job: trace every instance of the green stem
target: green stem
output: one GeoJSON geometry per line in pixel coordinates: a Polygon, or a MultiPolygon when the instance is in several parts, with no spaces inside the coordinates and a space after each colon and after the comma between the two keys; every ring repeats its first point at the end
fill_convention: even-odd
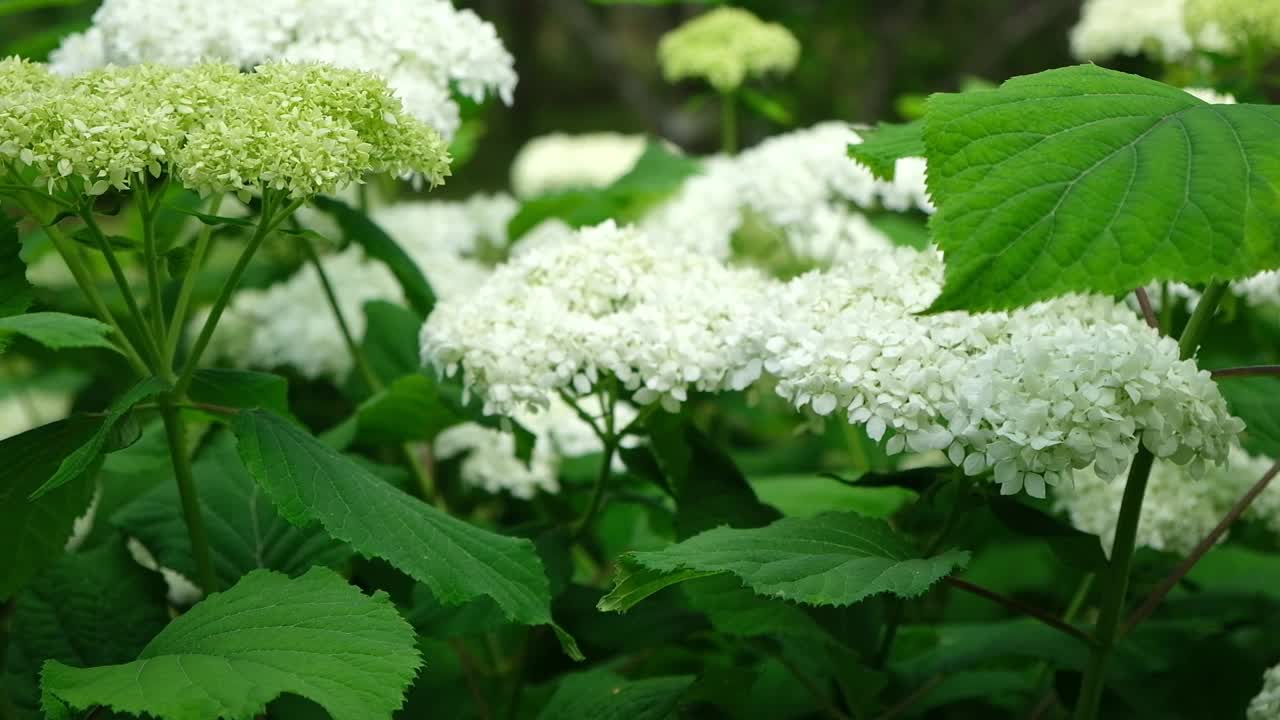
{"type": "MultiPolygon", "coordinates": [[[[138,329],[148,365],[154,373],[165,378],[170,369],[163,365],[156,336],[148,324],[146,318],[137,302],[127,278],[109,240],[98,225],[89,207],[83,205],[80,209],[80,215],[96,241],[107,262],[113,277],[122,295],[129,313],[138,329]]],[[[148,259],[148,266],[153,262],[148,259]]],[[[150,266],[147,274],[151,273],[150,266]]]]}
{"type": "Polygon", "coordinates": [[[1166,281],[1161,286],[1160,328],[1163,335],[1173,335],[1174,301],[1173,295],[1170,289],[1170,283],[1166,281]]]}
{"type": "MultiPolygon", "coordinates": [[[[1105,676],[1110,657],[1117,641],[1120,621],[1123,612],[1145,490],[1154,460],[1152,452],[1142,445],[1132,463],[1120,508],[1111,554],[1102,576],[1099,616],[1094,633],[1095,643],[1084,676],[1075,711],[1075,720],[1094,720],[1097,716],[1105,686],[1105,676]]],[[[1214,282],[1207,287],[1179,340],[1179,354],[1182,359],[1193,358],[1227,288],[1226,283],[1214,282]]]]}
{"type": "Polygon", "coordinates": [[[148,292],[148,309],[152,332],[158,340],[158,344],[163,347],[165,327],[163,313],[160,272],[154,227],[155,208],[153,207],[145,175],[140,175],[137,179],[138,208],[143,234],[143,255],[147,278],[148,292]]]}
{"type": "MultiPolygon", "coordinates": [[[[196,273],[202,265],[208,249],[213,227],[202,224],[197,234],[196,243],[188,270],[181,282],[178,296],[168,329],[165,351],[166,364],[172,366],[174,361],[194,286],[196,273]]],[[[218,193],[212,200],[207,211],[211,215],[218,215],[224,196],[218,193]]]]}
{"type": "Polygon", "coordinates": [[[385,385],[372,369],[363,351],[356,340],[342,312],[334,289],[319,257],[310,241],[301,234],[296,237],[308,261],[316,272],[326,299],[353,362],[373,394],[385,389],[385,385]]]}
{"type": "Polygon", "coordinates": [[[1179,339],[1179,353],[1181,359],[1188,359],[1194,356],[1222,299],[1227,292],[1228,286],[1225,282],[1212,282],[1206,288],[1198,305],[1189,320],[1179,339]]]}
{"type": "Polygon", "coordinates": [[[137,350],[119,322],[107,306],[92,277],[70,245],[71,241],[55,226],[46,226],[45,231],[56,249],[63,258],[77,284],[101,320],[112,326],[123,354],[139,376],[145,377],[152,374],[150,369],[137,350]]]}
{"type": "Polygon", "coordinates": [[[177,404],[177,395],[167,394],[161,400],[161,413],[165,428],[184,518],[197,571],[197,580],[206,595],[218,590],[217,579],[213,569],[210,546],[202,515],[188,451],[185,425],[177,404]]]}
{"type": "Polygon", "coordinates": [[[738,145],[738,133],[737,100],[736,94],[732,92],[722,92],[721,97],[721,147],[723,154],[732,155],[736,153],[738,145]]]}
{"type": "Polygon", "coordinates": [[[202,355],[211,339],[216,325],[229,302],[252,258],[266,237],[283,219],[287,217],[302,204],[302,200],[294,201],[276,216],[272,195],[264,192],[262,213],[256,230],[233,267],[217,297],[184,365],[175,388],[175,394],[185,395],[202,355]]]}
{"type": "Polygon", "coordinates": [[[571,535],[573,539],[578,539],[588,532],[595,518],[603,506],[603,499],[612,471],[612,462],[618,446],[619,438],[615,426],[616,393],[607,391],[607,384],[605,395],[601,401],[605,410],[603,432],[599,432],[603,447],[601,463],[588,505],[582,516],[572,526],[571,535]]]}

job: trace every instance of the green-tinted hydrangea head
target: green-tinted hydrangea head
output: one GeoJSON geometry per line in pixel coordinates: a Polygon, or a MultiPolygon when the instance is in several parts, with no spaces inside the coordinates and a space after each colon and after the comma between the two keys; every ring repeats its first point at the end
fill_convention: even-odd
{"type": "Polygon", "coordinates": [[[181,68],[146,65],[104,69],[69,78],[54,77],[42,66],[9,59],[0,64],[0,158],[32,168],[52,186],[97,195],[111,188],[126,189],[139,174],[168,172],[183,185],[201,193],[279,191],[296,198],[332,192],[371,173],[415,174],[436,185],[448,174],[447,145],[435,132],[405,113],[384,82],[370,74],[315,64],[268,64],[246,74],[229,65],[210,63],[181,68]]]}
{"type": "Polygon", "coordinates": [[[703,14],[663,36],[658,47],[659,61],[667,80],[673,82],[688,78],[703,78],[720,92],[730,92],[740,87],[744,80],[772,73],[784,74],[792,70],[798,61],[800,46],[798,40],[782,25],[764,22],[748,11],[736,8],[722,7],[703,14]]]}
{"type": "Polygon", "coordinates": [[[1186,7],[1186,23],[1193,37],[1197,37],[1207,46],[1229,51],[1238,51],[1250,44],[1272,49],[1280,48],[1280,3],[1273,0],[1189,0],[1186,7]]]}

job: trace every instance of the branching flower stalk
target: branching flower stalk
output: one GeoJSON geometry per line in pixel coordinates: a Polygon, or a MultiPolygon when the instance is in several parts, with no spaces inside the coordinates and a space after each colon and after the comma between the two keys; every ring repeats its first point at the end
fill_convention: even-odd
{"type": "MultiPolygon", "coordinates": [[[[1097,716],[1106,683],[1106,673],[1110,658],[1119,637],[1120,623],[1124,609],[1144,494],[1154,460],[1154,454],[1144,444],[1132,461],[1119,514],[1114,541],[1108,563],[1102,573],[1100,613],[1093,634],[1094,643],[1074,712],[1076,720],[1094,720],[1097,716]]],[[[1194,356],[1227,289],[1227,283],[1216,282],[1210,284],[1179,339],[1179,355],[1183,360],[1194,356]]]]}
{"type": "MultiPolygon", "coordinates": [[[[206,593],[219,589],[195,483],[182,408],[191,406],[187,394],[216,325],[258,249],[311,195],[334,190],[379,172],[424,177],[432,186],[444,180],[449,160],[443,139],[406,113],[383,81],[363,73],[310,64],[262,65],[250,74],[214,62],[179,69],[155,66],[111,67],[71,78],[56,77],[43,66],[12,59],[0,61],[0,78],[7,90],[0,108],[0,149],[11,195],[44,227],[98,316],[116,330],[116,342],[139,376],[160,378],[166,389],[157,397],[199,584],[206,593]],[[209,207],[215,211],[227,192],[261,199],[258,220],[179,371],[174,362],[192,291],[194,268],[183,278],[173,316],[166,318],[162,296],[163,270],[157,226],[160,204],[171,182],[215,198],[209,207]],[[130,194],[142,226],[142,262],[147,284],[147,307],[138,302],[116,250],[94,214],[95,198],[112,189],[130,194]],[[135,345],[104,301],[89,273],[47,209],[48,204],[78,216],[110,268],[139,344],[135,345]]],[[[203,263],[211,231],[204,227],[196,237],[195,266],[203,263]]]]}

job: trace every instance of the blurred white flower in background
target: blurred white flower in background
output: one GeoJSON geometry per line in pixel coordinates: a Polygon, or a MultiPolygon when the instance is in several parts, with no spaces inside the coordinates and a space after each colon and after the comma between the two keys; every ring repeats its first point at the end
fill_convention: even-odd
{"type": "MultiPolygon", "coordinates": [[[[894,181],[877,180],[870,170],[848,158],[847,146],[862,141],[850,124],[829,122],[775,136],[733,157],[717,156],[704,161],[703,172],[687,180],[676,194],[641,222],[646,231],[663,241],[727,260],[732,253],[732,237],[742,226],[748,213],[777,229],[796,254],[803,257],[816,253],[818,260],[834,260],[845,251],[831,246],[832,218],[847,219],[854,208],[933,212],[924,183],[924,160],[910,157],[898,161],[894,181]]],[[[872,233],[868,225],[865,232],[849,232],[846,225],[842,235],[857,244],[872,233]]]]}
{"type": "Polygon", "coordinates": [[[36,388],[10,387],[0,391],[0,440],[14,436],[48,423],[63,419],[69,414],[72,402],[72,395],[68,392],[36,388]]]}
{"type": "Polygon", "coordinates": [[[1157,60],[1172,61],[1180,59],[1193,49],[1193,40],[1186,27],[1185,0],[1086,0],[1079,21],[1069,34],[1072,53],[1077,59],[1100,61],[1118,55],[1149,55],[1157,60]]]}
{"type": "Polygon", "coordinates": [[[648,141],[644,135],[628,135],[610,132],[598,132],[574,135],[558,133],[532,138],[517,152],[510,170],[512,191],[517,197],[526,198],[566,190],[596,189],[606,187],[630,171],[644,151],[648,141]]]}
{"type": "MultiPolygon", "coordinates": [[[[555,493],[559,491],[559,470],[562,459],[587,456],[603,451],[603,444],[589,425],[561,397],[552,396],[546,408],[538,411],[520,410],[511,417],[536,437],[531,459],[528,463],[517,457],[515,438],[511,432],[467,423],[448,428],[435,439],[433,447],[436,457],[445,460],[465,454],[459,468],[464,483],[490,493],[507,492],[518,498],[529,500],[538,492],[555,493]]],[[[618,403],[614,410],[614,423],[623,428],[636,416],[636,410],[626,403],[618,403]]],[[[579,407],[597,419],[603,413],[599,396],[592,396],[578,400],[579,407]]],[[[614,464],[619,471],[622,462],[615,457],[614,464]]]]}
{"type": "MultiPolygon", "coordinates": [[[[1148,483],[1138,528],[1137,545],[1186,555],[1213,529],[1234,504],[1272,465],[1272,460],[1252,456],[1236,446],[1232,450],[1226,463],[1209,467],[1198,477],[1186,467],[1160,460],[1154,464],[1148,483]]],[[[1074,480],[1055,489],[1055,501],[1058,508],[1065,510],[1074,526],[1101,538],[1104,551],[1109,552],[1113,541],[1125,484],[1124,475],[1107,481],[1086,470],[1075,473],[1074,480]]],[[[1280,486],[1269,486],[1250,508],[1247,515],[1275,528],[1280,526],[1280,486]]]]}
{"type": "Polygon", "coordinates": [[[75,74],[110,64],[127,65],[146,63],[189,65],[204,60],[221,60],[249,70],[268,60],[316,61],[378,74],[393,87],[408,112],[450,138],[460,125],[459,108],[451,96],[451,87],[476,102],[493,92],[510,106],[517,80],[511,54],[505,49],[493,26],[470,10],[454,8],[448,0],[417,0],[413,2],[379,2],[372,0],[226,0],[214,4],[200,0],[105,0],[94,16],[90,29],[70,37],[50,56],[51,67],[61,74],[75,74]]]}
{"type": "Polygon", "coordinates": [[[1247,720],[1280,720],[1280,665],[1276,665],[1264,673],[1263,687],[1259,694],[1252,699],[1247,709],[1247,720]]]}

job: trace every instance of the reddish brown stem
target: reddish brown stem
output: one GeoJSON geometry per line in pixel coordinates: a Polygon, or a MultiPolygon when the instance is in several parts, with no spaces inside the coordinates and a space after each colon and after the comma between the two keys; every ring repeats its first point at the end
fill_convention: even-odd
{"type": "Polygon", "coordinates": [[[1273,376],[1280,376],[1280,365],[1258,365],[1221,369],[1211,371],[1211,375],[1215,379],[1238,377],[1273,376]]]}
{"type": "Polygon", "coordinates": [[[1240,498],[1212,531],[1201,540],[1186,559],[1150,593],[1141,606],[1131,614],[1121,630],[1122,637],[1151,615],[1163,600],[1218,541],[1249,506],[1257,496],[1263,492],[1280,469],[1280,462],[1277,462],[1240,498]]]}
{"type": "Polygon", "coordinates": [[[1154,329],[1160,330],[1160,324],[1148,294],[1144,287],[1139,287],[1134,291],[1143,315],[1148,325],[1154,329]]]}
{"type": "Polygon", "coordinates": [[[943,581],[952,586],[1002,605],[1015,612],[1029,616],[1053,628],[1071,636],[1090,646],[1094,644],[1093,638],[1082,630],[1046,612],[1015,599],[1001,594],[986,588],[952,577],[948,577],[943,581]]]}

